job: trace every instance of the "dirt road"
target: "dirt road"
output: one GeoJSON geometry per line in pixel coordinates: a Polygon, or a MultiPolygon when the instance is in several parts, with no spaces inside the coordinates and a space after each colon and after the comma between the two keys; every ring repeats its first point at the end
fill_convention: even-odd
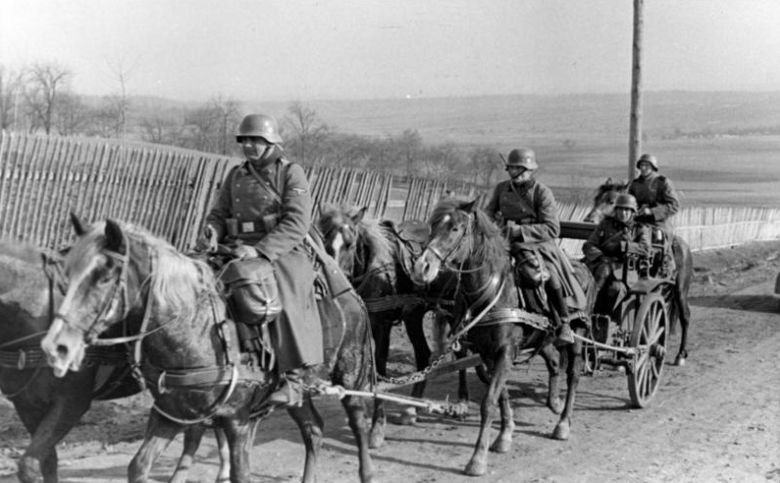
{"type": "MultiPolygon", "coordinates": [[[[680,368],[667,365],[651,408],[631,410],[625,374],[608,370],[581,380],[570,441],[560,442],[548,437],[558,419],[543,406],[547,374],[540,359],[515,368],[509,387],[515,412],[514,447],[506,454],[490,454],[488,474],[480,479],[461,474],[471,454],[478,428],[478,401],[484,390],[474,374],[470,374],[471,413],[465,421],[425,415],[413,426],[389,425],[386,446],[372,452],[378,482],[546,481],[559,482],[732,481],[780,481],[780,321],[776,300],[771,294],[775,276],[780,268],[779,245],[756,244],[738,249],[696,254],[696,282],[692,290],[693,329],[688,365],[680,368]]],[[[97,404],[60,447],[61,480],[67,482],[125,482],[126,466],[139,445],[149,400],[141,396],[121,401],[97,404]]],[[[260,482],[298,481],[302,468],[303,450],[296,427],[283,411],[277,411],[261,424],[253,451],[254,479],[260,482]]],[[[356,453],[343,411],[336,400],[324,400],[318,406],[326,418],[326,438],[318,474],[321,482],[357,481],[356,453]]],[[[6,467],[0,482],[12,481],[13,460],[28,438],[6,400],[0,402],[0,468],[6,467]]],[[[190,481],[213,482],[218,463],[213,439],[209,436],[201,449],[190,481]]],[[[154,481],[167,481],[181,447],[180,439],[169,448],[153,470],[154,481]]],[[[396,329],[392,353],[400,370],[412,370],[404,364],[410,357],[403,330],[396,329]]],[[[455,392],[455,376],[449,375],[433,382],[427,395],[437,400],[455,392]]],[[[668,360],[672,361],[679,339],[674,335],[668,360]]]]}

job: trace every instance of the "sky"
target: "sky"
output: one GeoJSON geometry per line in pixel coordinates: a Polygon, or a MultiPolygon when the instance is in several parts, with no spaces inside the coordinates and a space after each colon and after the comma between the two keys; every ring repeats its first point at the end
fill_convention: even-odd
{"type": "MultiPolygon", "coordinates": [[[[120,92],[118,72],[124,72],[129,95],[149,95],[188,101],[203,101],[216,96],[246,101],[271,101],[435,97],[516,94],[618,93],[630,91],[633,17],[633,0],[101,0],[0,0],[0,64],[13,70],[35,63],[55,63],[72,71],[71,88],[79,94],[104,95],[120,92]]],[[[780,90],[780,0],[645,0],[642,83],[644,90],[780,90]]]]}

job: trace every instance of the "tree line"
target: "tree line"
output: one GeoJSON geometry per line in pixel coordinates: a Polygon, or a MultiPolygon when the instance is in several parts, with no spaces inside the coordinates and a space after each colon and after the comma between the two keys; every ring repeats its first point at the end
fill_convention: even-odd
{"type": "MultiPolygon", "coordinates": [[[[216,96],[197,106],[189,107],[129,96],[126,85],[131,72],[122,65],[111,65],[117,88],[113,94],[100,97],[80,95],[70,88],[74,73],[65,66],[51,62],[31,64],[15,70],[0,64],[0,126],[3,130],[71,136],[76,135],[134,140],[180,147],[224,155],[241,155],[234,134],[243,112],[241,103],[235,99],[216,96]]],[[[492,147],[426,143],[417,130],[407,129],[400,133],[374,137],[342,132],[326,123],[314,109],[301,102],[293,102],[288,107],[286,114],[280,121],[285,150],[289,157],[307,166],[326,165],[336,167],[375,170],[405,177],[429,177],[456,183],[484,186],[493,183],[500,174],[500,154],[492,147]]]]}

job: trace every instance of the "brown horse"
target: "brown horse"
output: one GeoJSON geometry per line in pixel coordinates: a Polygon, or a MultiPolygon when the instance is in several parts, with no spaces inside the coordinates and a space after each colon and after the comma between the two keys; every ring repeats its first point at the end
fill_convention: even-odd
{"type": "MultiPolygon", "coordinates": [[[[556,360],[555,353],[566,368],[568,389],[564,408],[552,436],[558,439],[568,439],[575,395],[582,367],[581,341],[555,348],[553,344],[554,338],[545,317],[527,312],[521,308],[519,292],[515,285],[513,271],[507,245],[498,228],[474,202],[465,203],[452,200],[442,200],[436,205],[429,221],[430,235],[427,247],[415,264],[415,275],[422,283],[433,279],[444,266],[459,273],[461,282],[458,294],[465,308],[458,318],[449,342],[460,343],[461,338],[481,357],[491,376],[488,389],[482,401],[480,431],[473,455],[465,469],[466,474],[477,476],[486,473],[489,430],[495,415],[496,404],[500,406],[501,424],[499,435],[490,447],[493,452],[504,453],[510,449],[514,426],[513,413],[506,384],[513,361],[518,352],[529,349],[545,354],[548,360],[556,360]]],[[[592,305],[592,277],[587,277],[584,287],[592,305]]],[[[579,320],[572,322],[572,328],[581,334],[584,327],[579,320]]],[[[551,392],[555,391],[557,400],[557,377],[550,376],[551,392]]]]}
{"type": "MultiPolygon", "coordinates": [[[[0,390],[13,404],[20,419],[31,436],[30,442],[18,462],[18,477],[21,482],[58,482],[58,459],[56,446],[79,421],[94,400],[109,400],[131,395],[140,391],[140,387],[130,375],[130,367],[127,361],[127,350],[121,347],[87,351],[83,370],[77,373],[72,372],[61,378],[54,377],[40,348],[40,341],[48,330],[55,308],[62,300],[61,279],[59,275],[63,263],[60,254],[46,251],[32,245],[1,241],[0,246],[0,364],[0,390]]],[[[205,426],[194,426],[186,432],[184,449],[174,481],[186,482],[186,473],[205,430],[205,426]]]]}
{"type": "MultiPolygon", "coordinates": [[[[690,309],[688,301],[688,293],[691,285],[693,274],[693,257],[689,246],[680,236],[675,236],[672,243],[672,249],[676,268],[675,281],[672,285],[671,293],[665,295],[669,310],[669,315],[672,334],[675,330],[676,322],[680,321],[681,331],[680,347],[674,361],[674,365],[683,366],[688,356],[687,343],[690,320],[690,309]]],[[[627,192],[628,187],[627,183],[614,181],[609,177],[603,184],[598,187],[593,202],[593,206],[584,221],[598,224],[604,217],[612,215],[616,199],[618,194],[627,192]]]]}
{"type": "MultiPolygon", "coordinates": [[[[142,341],[141,371],[155,400],[154,409],[150,414],[144,441],[129,467],[129,481],[145,481],[144,474],[171,440],[188,425],[209,420],[226,435],[230,454],[230,481],[245,482],[251,479],[250,450],[257,421],[272,409],[266,401],[279,382],[275,371],[242,365],[234,323],[226,323],[225,305],[211,269],[204,263],[182,255],[166,242],[139,228],[110,220],[87,231],[74,218],[74,226],[79,237],[66,258],[66,270],[69,281],[68,291],[42,346],[57,377],[80,368],[85,348],[101,333],[113,326],[124,325],[124,330],[142,341]]],[[[367,313],[358,296],[351,291],[336,299],[342,333],[334,353],[320,372],[347,389],[362,389],[369,384],[373,366],[367,313]]],[[[323,420],[307,396],[302,406],[288,408],[304,439],[306,454],[303,481],[310,482],[316,478],[316,462],[322,442],[323,420]]],[[[348,395],[342,399],[359,451],[359,473],[362,481],[371,481],[373,474],[367,443],[368,430],[363,399],[348,395]]]]}
{"type": "MultiPolygon", "coordinates": [[[[369,313],[375,346],[376,367],[379,375],[385,377],[389,351],[391,331],[396,321],[402,321],[412,346],[418,371],[425,369],[430,363],[431,353],[423,329],[423,319],[426,313],[433,310],[437,317],[436,329],[440,319],[447,318],[443,306],[452,304],[457,281],[450,272],[423,286],[413,283],[404,265],[421,252],[421,244],[425,239],[425,233],[419,242],[403,238],[398,232],[403,230],[386,221],[382,222],[365,218],[366,208],[356,209],[340,206],[324,206],[318,219],[318,225],[326,250],[337,262],[366,304],[369,313]]],[[[375,399],[370,447],[377,448],[383,444],[386,419],[385,407],[382,399],[375,399]]],[[[462,403],[468,401],[465,369],[460,374],[459,398],[462,403]]],[[[425,379],[414,384],[411,395],[419,399],[424,395],[425,379]]],[[[403,423],[415,423],[416,409],[408,406],[404,412],[403,423]]]]}

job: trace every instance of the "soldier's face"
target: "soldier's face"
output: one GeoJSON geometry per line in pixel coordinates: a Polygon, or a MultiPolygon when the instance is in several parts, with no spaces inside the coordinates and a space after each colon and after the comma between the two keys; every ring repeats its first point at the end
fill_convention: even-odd
{"type": "Polygon", "coordinates": [[[638,169],[640,173],[642,176],[646,176],[651,172],[653,171],[652,165],[649,162],[643,161],[639,163],[638,164],[638,169]]]}
{"type": "Polygon", "coordinates": [[[623,223],[628,223],[633,216],[633,210],[626,208],[619,207],[615,209],[615,218],[619,221],[623,223]]]}
{"type": "Polygon", "coordinates": [[[244,156],[251,161],[257,161],[262,160],[265,153],[267,152],[270,145],[264,138],[255,136],[245,136],[241,138],[241,143],[244,156]]]}
{"type": "Polygon", "coordinates": [[[506,169],[508,173],[511,180],[515,182],[521,182],[530,179],[532,172],[520,166],[507,166],[506,169]]]}

